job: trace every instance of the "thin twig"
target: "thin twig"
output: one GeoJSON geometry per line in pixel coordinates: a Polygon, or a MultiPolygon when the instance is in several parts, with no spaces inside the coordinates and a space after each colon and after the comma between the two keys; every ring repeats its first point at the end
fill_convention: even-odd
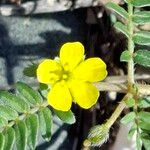
{"type": "MultiPolygon", "coordinates": [[[[127,84],[115,83],[103,82],[99,82],[101,83],[95,83],[95,86],[101,91],[115,92],[122,93],[126,93],[128,92],[128,88],[127,84]]],[[[150,95],[150,85],[138,84],[135,85],[138,87],[139,94],[144,95],[150,95]]]]}

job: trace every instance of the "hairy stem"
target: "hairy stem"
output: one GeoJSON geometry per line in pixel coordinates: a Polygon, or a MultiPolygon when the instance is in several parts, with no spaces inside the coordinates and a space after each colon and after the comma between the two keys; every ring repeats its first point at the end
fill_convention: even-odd
{"type": "MultiPolygon", "coordinates": [[[[134,46],[133,37],[134,27],[132,19],[133,13],[133,8],[132,4],[128,3],[128,11],[129,15],[128,28],[129,33],[128,44],[128,50],[130,53],[130,55],[133,56],[134,50],[134,46]]],[[[134,64],[133,57],[131,57],[129,61],[128,62],[128,86],[130,92],[134,83],[134,64]]]]}
{"type": "Polygon", "coordinates": [[[120,115],[123,110],[126,106],[126,103],[125,102],[128,98],[130,94],[126,94],[115,110],[111,116],[107,121],[105,125],[109,128],[113,125],[116,120],[120,115]]]}

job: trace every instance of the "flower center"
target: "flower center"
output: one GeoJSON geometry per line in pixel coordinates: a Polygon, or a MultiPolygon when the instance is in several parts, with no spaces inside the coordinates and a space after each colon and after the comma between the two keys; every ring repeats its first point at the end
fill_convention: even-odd
{"type": "Polygon", "coordinates": [[[64,73],[62,76],[63,81],[64,80],[67,80],[68,78],[68,74],[64,73]]]}

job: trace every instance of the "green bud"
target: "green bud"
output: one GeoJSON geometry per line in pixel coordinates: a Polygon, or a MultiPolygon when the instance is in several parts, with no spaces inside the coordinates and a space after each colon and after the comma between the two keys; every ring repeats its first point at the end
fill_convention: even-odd
{"type": "Polygon", "coordinates": [[[107,142],[107,141],[109,137],[109,128],[104,124],[100,125],[99,125],[92,127],[87,138],[84,142],[84,146],[88,147],[91,146],[100,146],[104,143],[107,142]]]}

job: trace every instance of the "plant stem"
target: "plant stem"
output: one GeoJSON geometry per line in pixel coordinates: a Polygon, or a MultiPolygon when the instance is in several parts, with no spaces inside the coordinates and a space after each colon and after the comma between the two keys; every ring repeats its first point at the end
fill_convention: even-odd
{"type": "Polygon", "coordinates": [[[133,37],[134,27],[132,19],[133,13],[133,8],[132,4],[128,3],[128,10],[129,16],[128,29],[129,33],[128,44],[128,51],[130,52],[131,58],[128,62],[128,87],[130,92],[132,88],[132,87],[134,83],[134,65],[133,56],[132,58],[134,51],[134,46],[133,37]]]}
{"type": "Polygon", "coordinates": [[[120,115],[123,110],[126,106],[126,103],[125,102],[128,98],[130,94],[126,94],[115,110],[111,116],[107,121],[105,125],[109,128],[113,125],[116,120],[120,115]]]}
{"type": "MultiPolygon", "coordinates": [[[[117,83],[103,82],[100,82],[93,84],[101,91],[113,92],[122,93],[126,93],[128,92],[128,88],[126,84],[122,83],[117,83]]],[[[138,91],[140,95],[150,95],[150,85],[138,84],[135,85],[138,87],[138,91]]]]}

